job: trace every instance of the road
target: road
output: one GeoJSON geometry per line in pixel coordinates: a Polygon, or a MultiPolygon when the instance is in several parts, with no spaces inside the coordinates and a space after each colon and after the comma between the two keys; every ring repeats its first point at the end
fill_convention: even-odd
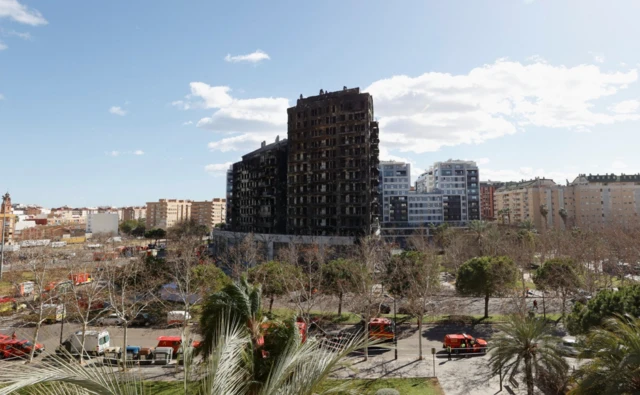
{"type": "MultiPolygon", "coordinates": [[[[356,371],[343,369],[335,373],[337,377],[359,377],[368,378],[391,377],[432,377],[434,373],[434,359],[431,353],[432,348],[436,350],[435,373],[446,394],[460,395],[467,394],[495,394],[499,389],[498,377],[489,378],[487,362],[490,356],[477,356],[466,358],[455,358],[451,361],[447,361],[447,356],[442,347],[443,338],[448,333],[465,333],[488,340],[491,345],[491,338],[497,334],[497,325],[479,324],[474,326],[454,325],[426,325],[419,334],[416,325],[399,326],[398,354],[400,358],[395,362],[393,349],[372,349],[369,361],[363,362],[362,353],[349,359],[356,371]],[[424,360],[418,361],[419,340],[421,336],[424,360]]],[[[155,347],[157,336],[168,335],[180,335],[179,328],[166,329],[128,328],[128,344],[144,347],[155,347]]],[[[161,380],[174,380],[180,378],[179,370],[168,367],[155,366],[145,367],[136,368],[148,379],[161,380]]],[[[60,324],[44,326],[39,339],[50,353],[59,344],[60,324]]],[[[112,346],[122,346],[123,329],[118,327],[109,327],[112,346]]],[[[30,338],[34,328],[16,328],[16,334],[21,338],[30,338]]],[[[78,324],[65,324],[64,337],[81,328],[78,324]]],[[[517,389],[505,382],[511,392],[522,393],[522,385],[517,389]]],[[[11,334],[13,328],[0,328],[2,334],[11,334]]],[[[559,338],[565,334],[561,329],[554,334],[559,338]]],[[[577,360],[567,359],[572,366],[577,366],[577,360]]]]}

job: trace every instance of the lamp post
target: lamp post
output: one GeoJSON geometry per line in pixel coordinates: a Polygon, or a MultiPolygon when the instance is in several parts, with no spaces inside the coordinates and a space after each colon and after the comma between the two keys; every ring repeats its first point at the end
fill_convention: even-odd
{"type": "Polygon", "coordinates": [[[393,304],[394,318],[393,322],[394,338],[394,359],[397,360],[398,358],[397,336],[397,316],[396,303],[396,299],[392,297],[387,294],[384,295],[384,296],[393,300],[393,304]]]}

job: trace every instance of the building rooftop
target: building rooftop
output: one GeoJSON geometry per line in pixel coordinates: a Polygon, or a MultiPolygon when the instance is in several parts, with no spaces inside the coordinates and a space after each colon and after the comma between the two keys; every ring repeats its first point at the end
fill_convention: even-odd
{"type": "MultiPolygon", "coordinates": [[[[301,94],[297,102],[297,105],[302,103],[306,103],[316,101],[327,100],[325,99],[348,95],[357,94],[361,93],[359,87],[353,88],[347,88],[345,85],[342,90],[331,92],[325,91],[321,89],[319,94],[315,96],[311,96],[306,98],[301,94]]],[[[295,108],[294,106],[290,108],[295,108]]]]}
{"type": "Polygon", "coordinates": [[[584,181],[596,183],[601,182],[640,182],[640,174],[623,174],[617,175],[613,174],[605,174],[601,175],[597,174],[596,175],[588,174],[590,175],[583,174],[579,174],[577,178],[574,182],[579,181],[584,181]]]}
{"type": "Polygon", "coordinates": [[[287,139],[284,139],[280,140],[278,135],[275,142],[267,145],[265,141],[263,141],[261,147],[249,153],[242,156],[243,160],[247,159],[259,153],[273,149],[278,147],[282,145],[286,145],[287,143],[287,139]]]}
{"type": "Polygon", "coordinates": [[[505,182],[503,186],[497,189],[496,192],[519,189],[524,188],[538,186],[544,184],[542,183],[548,184],[550,183],[555,186],[555,182],[553,180],[544,178],[536,178],[531,180],[524,180],[517,182],[505,182]]]}

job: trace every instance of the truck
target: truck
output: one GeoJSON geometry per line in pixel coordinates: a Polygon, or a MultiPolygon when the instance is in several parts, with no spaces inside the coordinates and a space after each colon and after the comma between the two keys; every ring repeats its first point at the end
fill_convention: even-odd
{"type": "Polygon", "coordinates": [[[22,297],[24,297],[32,295],[34,291],[35,287],[35,285],[33,281],[27,281],[17,284],[17,296],[22,297]]]}
{"type": "MultiPolygon", "coordinates": [[[[108,331],[105,330],[101,331],[89,330],[85,332],[84,350],[86,354],[101,355],[110,347],[110,335],[108,331]]],[[[72,354],[80,354],[82,347],[82,331],[80,330],[70,335],[68,339],[64,342],[56,352],[58,353],[63,349],[72,354]]]]}
{"type": "Polygon", "coordinates": [[[42,304],[43,313],[43,317],[48,324],[62,321],[66,316],[66,310],[64,304],[42,304]]]}
{"type": "Polygon", "coordinates": [[[473,337],[467,334],[464,333],[460,334],[449,334],[445,335],[443,344],[443,348],[445,349],[450,346],[454,353],[466,352],[479,353],[485,354],[487,350],[487,341],[483,339],[473,337]]]}
{"type": "Polygon", "coordinates": [[[92,282],[93,280],[90,273],[74,273],[76,274],[71,274],[68,276],[69,280],[70,280],[76,285],[86,284],[92,282]]]}
{"type": "Polygon", "coordinates": [[[185,311],[169,311],[167,314],[167,325],[181,325],[186,321],[187,321],[191,318],[190,314],[185,311]]]}
{"type": "MultiPolygon", "coordinates": [[[[21,340],[13,338],[4,337],[0,339],[0,359],[28,358],[34,346],[35,345],[27,340],[21,340]]],[[[36,343],[35,346],[35,351],[34,355],[39,355],[45,350],[43,345],[36,343]]]]}

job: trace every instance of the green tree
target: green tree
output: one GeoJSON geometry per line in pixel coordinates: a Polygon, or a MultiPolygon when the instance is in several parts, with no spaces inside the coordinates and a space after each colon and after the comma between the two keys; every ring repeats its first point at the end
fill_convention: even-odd
{"type": "Polygon", "coordinates": [[[499,327],[501,334],[492,339],[491,356],[489,363],[492,376],[503,374],[511,380],[515,380],[516,375],[524,374],[528,395],[534,395],[534,377],[542,375],[565,375],[568,370],[568,366],[561,353],[556,347],[557,339],[550,334],[549,328],[544,320],[533,318],[526,318],[520,315],[515,315],[508,318],[507,322],[499,327]]]}
{"type": "Polygon", "coordinates": [[[157,240],[165,238],[167,233],[164,229],[160,228],[154,228],[156,229],[152,229],[145,232],[144,237],[148,239],[153,239],[157,244],[157,240]]]}
{"type": "Polygon", "coordinates": [[[558,212],[563,222],[564,228],[565,230],[567,226],[568,213],[566,209],[567,208],[561,207],[558,212]]]}
{"type": "Polygon", "coordinates": [[[119,228],[120,232],[129,235],[138,225],[138,221],[134,220],[127,220],[120,223],[119,228]]]}
{"type": "Polygon", "coordinates": [[[640,394],[640,318],[618,316],[606,320],[602,328],[594,329],[587,338],[586,347],[581,356],[593,358],[581,367],[576,374],[578,381],[577,387],[571,393],[576,395],[589,394],[640,394]]]}
{"type": "Polygon", "coordinates": [[[262,325],[266,320],[262,312],[262,290],[260,285],[251,285],[245,277],[226,286],[220,291],[210,295],[203,304],[200,320],[200,328],[203,341],[203,349],[206,356],[213,348],[214,340],[218,335],[217,331],[222,317],[228,316],[231,321],[242,325],[246,325],[248,332],[254,345],[257,345],[264,333],[262,325]]]}
{"type": "Polygon", "coordinates": [[[321,284],[323,292],[332,295],[338,296],[339,301],[338,308],[338,314],[341,315],[344,295],[349,292],[353,292],[356,287],[356,282],[358,278],[358,272],[361,267],[351,260],[341,258],[330,261],[321,267],[322,280],[321,284]]]}
{"type": "Polygon", "coordinates": [[[131,235],[137,237],[141,237],[145,235],[146,230],[146,226],[143,224],[139,224],[131,231],[131,235]]]}
{"type": "Polygon", "coordinates": [[[541,204],[540,207],[540,213],[544,220],[543,223],[543,229],[546,230],[547,228],[547,220],[549,212],[548,208],[546,204],[541,204]]]}
{"type": "Polygon", "coordinates": [[[518,270],[513,261],[507,257],[485,257],[474,257],[461,266],[457,274],[455,287],[457,291],[463,295],[476,296],[485,296],[485,312],[484,317],[488,319],[488,307],[490,297],[503,293],[513,288],[517,279],[518,270]]]}
{"type": "Polygon", "coordinates": [[[582,334],[586,333],[592,329],[601,325],[605,319],[617,314],[621,315],[628,314],[635,317],[640,316],[640,284],[636,284],[623,287],[616,291],[610,289],[602,290],[592,299],[585,305],[578,303],[574,304],[573,311],[567,316],[567,329],[573,334],[582,334]]]}
{"type": "Polygon", "coordinates": [[[219,291],[231,283],[231,280],[220,268],[213,264],[203,264],[201,265],[197,265],[192,268],[192,275],[193,287],[199,291],[201,295],[214,293],[219,291]]]}
{"type": "Polygon", "coordinates": [[[178,222],[167,231],[169,237],[173,239],[178,239],[186,237],[201,237],[209,235],[210,230],[207,226],[196,223],[198,222],[194,219],[187,220],[178,222]]]}
{"type": "Polygon", "coordinates": [[[269,308],[268,312],[271,313],[275,297],[287,294],[287,283],[292,277],[301,270],[297,266],[291,265],[285,262],[275,261],[269,261],[258,265],[250,269],[248,275],[249,280],[254,283],[261,284],[262,288],[262,293],[269,298],[269,308]]]}
{"type": "Polygon", "coordinates": [[[562,318],[565,318],[567,296],[576,291],[581,286],[581,279],[578,272],[576,263],[572,259],[566,258],[554,258],[547,261],[537,269],[534,275],[533,280],[537,287],[542,290],[553,290],[559,293],[562,299],[562,318]]]}

